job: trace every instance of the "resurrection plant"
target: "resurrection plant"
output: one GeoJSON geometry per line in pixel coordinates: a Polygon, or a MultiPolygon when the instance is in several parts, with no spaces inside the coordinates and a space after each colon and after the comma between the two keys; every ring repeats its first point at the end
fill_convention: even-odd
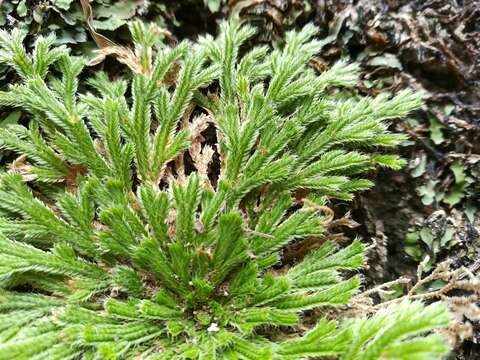
{"type": "Polygon", "coordinates": [[[403,162],[395,156],[376,152],[379,148],[396,146],[405,136],[388,132],[388,120],[401,117],[420,106],[420,96],[405,90],[395,96],[359,97],[346,90],[357,82],[357,66],[342,61],[320,74],[308,64],[321,47],[313,25],[287,34],[284,46],[271,50],[266,47],[240,48],[255,30],[234,20],[222,24],[219,37],[204,36],[197,43],[183,42],[172,48],[156,42],[156,32],[138,22],[130,25],[136,53],[130,60],[131,79],[111,79],[102,71],[83,83],[78,81],[86,60],[71,56],[66,48],[51,48],[53,37],[39,38],[32,54],[25,53],[22,31],[0,32],[0,62],[15,68],[21,81],[0,94],[0,106],[21,108],[32,117],[28,127],[16,125],[0,129],[0,146],[19,156],[0,177],[0,359],[295,359],[325,356],[344,359],[437,359],[449,350],[443,338],[430,330],[447,326],[450,317],[443,303],[399,302],[368,316],[347,319],[324,315],[309,331],[301,322],[307,310],[345,306],[362,283],[355,271],[362,267],[364,247],[358,239],[343,248],[330,241],[320,242],[309,254],[289,266],[282,264],[282,251],[289,243],[318,238],[325,233],[325,207],[330,199],[351,200],[354,192],[373,186],[358,175],[378,165],[397,169],[403,162]]]}

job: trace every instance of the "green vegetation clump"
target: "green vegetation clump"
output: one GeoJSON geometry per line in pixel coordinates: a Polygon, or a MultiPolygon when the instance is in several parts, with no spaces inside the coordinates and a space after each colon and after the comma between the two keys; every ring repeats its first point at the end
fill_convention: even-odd
{"type": "Polygon", "coordinates": [[[395,156],[376,152],[382,147],[392,147],[403,141],[405,136],[388,132],[388,120],[404,116],[421,104],[420,96],[406,90],[396,96],[354,97],[345,91],[357,82],[357,66],[341,62],[319,75],[308,63],[321,47],[314,25],[287,34],[284,47],[271,50],[263,46],[248,50],[242,46],[255,30],[234,20],[222,24],[219,37],[203,37],[196,43],[182,42],[173,48],[158,44],[154,32],[140,23],[130,24],[136,53],[131,79],[111,79],[103,72],[86,81],[78,81],[86,60],[70,55],[66,48],[52,48],[54,37],[39,38],[31,55],[24,50],[22,31],[0,32],[0,61],[16,69],[22,81],[0,95],[0,106],[23,109],[31,115],[30,127],[15,125],[0,129],[0,146],[20,155],[0,178],[0,359],[296,359],[316,357],[351,359],[437,359],[449,350],[442,337],[429,331],[446,326],[450,316],[442,303],[400,302],[367,316],[348,318],[342,312],[362,283],[355,273],[364,263],[364,247],[358,239],[342,248],[332,241],[324,241],[292,266],[282,265],[282,252],[288,244],[319,237],[326,232],[324,210],[330,199],[352,200],[353,193],[373,186],[359,175],[378,165],[397,168],[404,163],[395,156]],[[306,331],[302,322],[311,309],[321,309],[315,326],[306,331]]]}

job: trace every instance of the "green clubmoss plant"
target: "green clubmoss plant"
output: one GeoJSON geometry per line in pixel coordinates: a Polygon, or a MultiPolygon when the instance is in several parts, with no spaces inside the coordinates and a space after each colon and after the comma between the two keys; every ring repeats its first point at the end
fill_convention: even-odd
{"type": "Polygon", "coordinates": [[[0,32],[0,62],[15,68],[21,81],[0,94],[0,106],[22,109],[32,117],[28,127],[16,125],[0,129],[0,147],[19,156],[0,176],[0,360],[111,359],[297,359],[319,357],[346,359],[437,359],[449,350],[441,336],[430,332],[449,324],[449,314],[442,303],[400,302],[369,316],[343,319],[325,315],[309,330],[300,325],[308,310],[346,306],[362,284],[358,272],[364,261],[364,247],[358,239],[343,247],[326,240],[294,264],[282,264],[282,252],[289,244],[325,234],[323,210],[331,199],[351,200],[355,191],[368,189],[373,184],[359,175],[378,165],[397,169],[403,162],[394,155],[381,153],[381,147],[393,147],[405,138],[387,131],[389,120],[405,116],[421,104],[420,97],[407,89],[395,96],[357,97],[345,90],[357,83],[358,66],[341,61],[319,75],[308,63],[321,48],[313,25],[287,34],[284,46],[271,50],[266,47],[245,48],[246,41],[255,30],[234,20],[222,24],[219,37],[205,36],[195,43],[183,42],[172,48],[156,43],[155,33],[139,22],[131,25],[137,64],[130,78],[110,79],[101,71],[87,81],[79,80],[86,60],[71,56],[66,48],[51,48],[53,37],[39,38],[31,55],[24,50],[22,31],[0,32]]]}

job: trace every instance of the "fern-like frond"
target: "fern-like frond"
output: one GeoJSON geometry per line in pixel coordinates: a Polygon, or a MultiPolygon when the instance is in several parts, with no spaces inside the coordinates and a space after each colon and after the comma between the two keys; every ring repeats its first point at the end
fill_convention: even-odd
{"type": "Polygon", "coordinates": [[[355,193],[373,185],[361,175],[378,165],[398,169],[404,162],[393,154],[383,154],[381,146],[393,147],[405,138],[388,131],[389,122],[418,108],[422,98],[408,89],[394,96],[383,94],[374,98],[349,96],[345,89],[356,85],[359,66],[341,61],[319,75],[309,62],[322,47],[313,24],[286,34],[285,43],[270,50],[266,47],[243,49],[256,30],[235,18],[221,24],[219,37],[204,36],[195,43],[185,41],[172,48],[161,43],[157,27],[136,22],[129,24],[139,69],[133,75],[113,81],[104,71],[85,81],[82,70],[87,61],[70,55],[65,47],[53,48],[54,37],[38,38],[31,54],[23,48],[24,32],[0,30],[0,63],[14,68],[19,73],[19,82],[0,94],[0,106],[18,107],[32,117],[28,128],[18,125],[0,129],[0,147],[19,156],[0,179],[0,359],[38,360],[91,359],[243,359],[262,360],[331,357],[342,359],[432,359],[449,351],[433,331],[449,323],[447,311],[441,304],[400,303],[365,318],[321,320],[302,336],[300,324],[306,311],[316,309],[325,316],[325,309],[345,307],[361,286],[359,272],[364,263],[364,247],[358,239],[343,247],[323,238],[330,221],[324,210],[332,198],[351,200],[355,193]],[[317,248],[288,264],[282,250],[291,245],[317,248]]]}

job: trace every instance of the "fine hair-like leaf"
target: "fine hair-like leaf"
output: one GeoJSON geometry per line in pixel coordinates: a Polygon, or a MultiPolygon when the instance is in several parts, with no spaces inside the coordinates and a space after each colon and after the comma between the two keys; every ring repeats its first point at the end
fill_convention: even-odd
{"type": "Polygon", "coordinates": [[[0,106],[19,107],[32,116],[28,127],[16,125],[0,129],[0,147],[20,156],[0,178],[0,359],[296,359],[327,356],[343,359],[434,359],[448,351],[441,337],[429,332],[447,325],[450,319],[444,305],[402,302],[370,316],[343,320],[319,319],[317,325],[303,334],[298,329],[306,310],[345,306],[359,289],[362,280],[357,273],[364,264],[364,246],[358,239],[343,247],[322,237],[326,219],[321,209],[333,199],[351,200],[356,192],[373,186],[361,175],[378,165],[398,169],[404,161],[381,150],[399,144],[405,137],[388,132],[389,121],[406,115],[420,105],[422,97],[407,89],[394,96],[359,97],[349,90],[357,81],[359,67],[341,60],[320,75],[308,63],[322,48],[313,24],[286,34],[285,43],[273,49],[258,46],[245,52],[243,47],[256,30],[233,19],[221,24],[220,35],[160,48],[144,24],[130,24],[141,69],[129,79],[111,79],[102,71],[86,81],[81,74],[86,60],[71,56],[66,48],[52,48],[53,37],[39,38],[32,55],[23,50],[23,32],[0,30],[0,62],[16,69],[21,81],[0,94],[0,106]],[[318,246],[290,267],[282,263],[283,250],[291,243],[318,238],[318,246]],[[265,331],[275,327],[283,331],[265,331]]]}

